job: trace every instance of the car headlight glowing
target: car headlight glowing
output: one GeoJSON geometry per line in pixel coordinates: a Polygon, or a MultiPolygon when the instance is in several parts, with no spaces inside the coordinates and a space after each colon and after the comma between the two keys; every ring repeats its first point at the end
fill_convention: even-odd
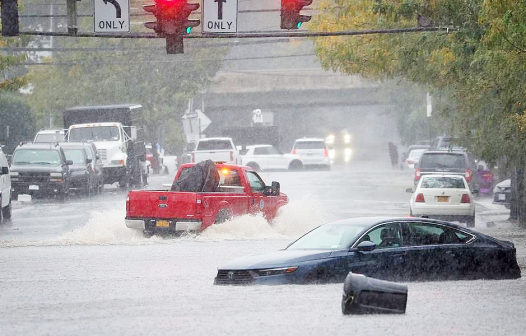
{"type": "Polygon", "coordinates": [[[262,276],[267,276],[283,274],[295,272],[294,271],[299,267],[295,266],[293,267],[278,268],[270,269],[262,269],[254,271],[259,275],[262,276]]]}

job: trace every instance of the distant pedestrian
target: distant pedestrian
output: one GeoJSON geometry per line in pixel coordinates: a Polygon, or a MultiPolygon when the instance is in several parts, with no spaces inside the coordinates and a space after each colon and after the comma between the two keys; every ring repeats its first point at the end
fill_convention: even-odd
{"type": "Polygon", "coordinates": [[[393,142],[389,142],[389,146],[388,144],[389,149],[389,153],[393,169],[397,169],[398,163],[398,152],[397,147],[393,142]]]}

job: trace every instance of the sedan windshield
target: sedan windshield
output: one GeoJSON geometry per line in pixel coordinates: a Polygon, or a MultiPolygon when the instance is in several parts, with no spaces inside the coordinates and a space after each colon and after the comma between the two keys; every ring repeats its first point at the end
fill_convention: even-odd
{"type": "Polygon", "coordinates": [[[72,142],[99,141],[119,141],[119,128],[115,126],[100,126],[98,127],[90,127],[74,128],[69,131],[69,141],[72,142]]]}
{"type": "Polygon", "coordinates": [[[336,250],[349,248],[351,244],[366,227],[367,226],[356,225],[334,224],[326,224],[315,229],[300,238],[288,247],[287,250],[306,249],[321,249],[336,250]]]}

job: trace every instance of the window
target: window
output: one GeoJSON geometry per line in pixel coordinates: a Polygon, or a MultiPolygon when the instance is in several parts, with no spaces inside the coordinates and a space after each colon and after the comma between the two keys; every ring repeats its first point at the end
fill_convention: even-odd
{"type": "Polygon", "coordinates": [[[85,164],[84,150],[80,149],[64,149],[64,152],[67,160],[72,160],[74,164],[85,164]]]}
{"type": "Polygon", "coordinates": [[[99,126],[97,127],[88,127],[74,128],[70,130],[69,135],[69,141],[72,142],[99,141],[118,141],[120,137],[119,136],[119,128],[115,126],[99,126]]]}
{"type": "Polygon", "coordinates": [[[370,241],[376,244],[377,248],[379,249],[383,248],[398,247],[402,246],[402,239],[400,225],[399,223],[389,223],[391,224],[382,225],[375,228],[371,230],[360,239],[360,242],[365,241],[370,241]]]}
{"type": "Polygon", "coordinates": [[[267,147],[267,151],[269,155],[280,155],[281,153],[277,148],[273,147],[267,147]]]}
{"type": "Polygon", "coordinates": [[[263,192],[265,188],[265,184],[261,178],[255,172],[247,171],[247,177],[253,192],[263,192]]]}
{"type": "Polygon", "coordinates": [[[229,186],[242,187],[241,181],[238,172],[234,170],[222,169],[224,170],[219,170],[220,179],[219,186],[229,186]]]}
{"type": "Polygon", "coordinates": [[[467,186],[465,185],[464,178],[460,176],[451,177],[435,176],[424,176],[421,184],[421,188],[450,188],[463,189],[467,189],[467,186]]]}
{"type": "Polygon", "coordinates": [[[268,153],[267,148],[265,147],[257,147],[255,148],[254,149],[254,155],[267,155],[268,153]]]}
{"type": "Polygon", "coordinates": [[[53,165],[55,166],[61,163],[59,152],[55,150],[44,150],[20,149],[15,151],[13,161],[14,165],[32,165],[30,164],[39,165],[53,165]]]}
{"type": "Polygon", "coordinates": [[[201,150],[205,151],[212,150],[232,150],[233,148],[230,141],[228,140],[208,140],[204,141],[199,141],[196,150],[201,150]]]}
{"type": "Polygon", "coordinates": [[[406,240],[410,246],[432,245],[443,244],[461,244],[466,243],[472,240],[473,236],[458,230],[445,226],[429,223],[409,223],[409,236],[406,240]]]}
{"type": "Polygon", "coordinates": [[[325,143],[322,141],[297,141],[295,144],[295,149],[325,149],[325,143]]]}
{"type": "Polygon", "coordinates": [[[446,153],[427,153],[423,154],[420,160],[420,164],[419,164],[421,168],[466,168],[466,160],[464,154],[446,153]]]}

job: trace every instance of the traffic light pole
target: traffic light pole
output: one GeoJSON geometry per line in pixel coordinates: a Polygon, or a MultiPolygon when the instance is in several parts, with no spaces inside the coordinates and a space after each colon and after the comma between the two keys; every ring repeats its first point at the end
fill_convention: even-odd
{"type": "Polygon", "coordinates": [[[166,48],[167,54],[180,54],[184,53],[183,35],[181,34],[177,34],[179,35],[167,35],[166,38],[166,48]]]}

